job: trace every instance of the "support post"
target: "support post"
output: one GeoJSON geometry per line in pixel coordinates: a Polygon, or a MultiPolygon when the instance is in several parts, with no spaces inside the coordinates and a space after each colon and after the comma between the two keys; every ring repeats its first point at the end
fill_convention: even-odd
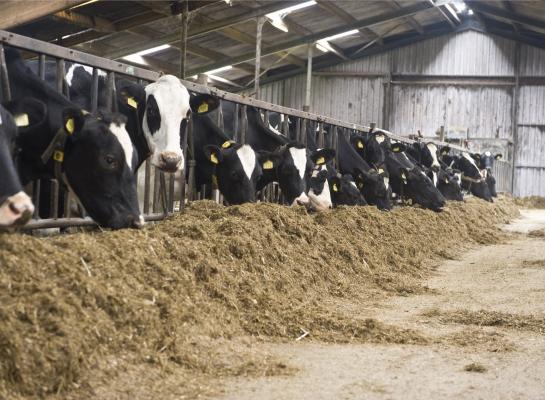
{"type": "Polygon", "coordinates": [[[516,182],[516,170],[517,154],[519,146],[518,127],[518,107],[519,99],[520,77],[521,51],[521,45],[517,41],[515,44],[515,58],[514,62],[515,70],[515,83],[512,94],[512,108],[511,112],[513,136],[513,150],[512,165],[511,188],[511,193],[515,196],[516,182]]]}
{"type": "Polygon", "coordinates": [[[445,136],[445,128],[444,126],[440,126],[439,136],[439,140],[442,142],[444,142],[445,136]]]}
{"type": "Polygon", "coordinates": [[[255,98],[260,99],[261,92],[260,85],[260,69],[261,54],[262,36],[262,29],[265,22],[266,21],[264,17],[258,17],[257,22],[256,45],[255,73],[254,81],[255,93],[255,98]]]}
{"type": "Polygon", "coordinates": [[[312,65],[313,51],[314,43],[309,43],[307,50],[307,73],[306,78],[305,99],[305,103],[302,110],[308,112],[310,109],[311,93],[312,71],[312,65]]]}
{"type": "Polygon", "coordinates": [[[189,21],[188,0],[183,2],[182,18],[181,16],[182,22],[181,36],[180,59],[180,78],[185,80],[186,76],[186,65],[187,45],[188,29],[189,21]]]}

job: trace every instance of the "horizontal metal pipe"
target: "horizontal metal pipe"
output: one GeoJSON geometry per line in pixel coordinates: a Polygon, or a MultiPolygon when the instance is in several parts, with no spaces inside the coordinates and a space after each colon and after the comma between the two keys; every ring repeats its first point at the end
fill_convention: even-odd
{"type": "MultiPolygon", "coordinates": [[[[95,221],[88,217],[86,218],[67,218],[31,220],[29,223],[20,228],[23,230],[30,230],[41,229],[56,228],[79,227],[83,227],[87,226],[94,227],[99,226],[95,221]]],[[[145,215],[144,218],[145,222],[160,221],[173,214],[155,213],[153,214],[145,215]]]]}

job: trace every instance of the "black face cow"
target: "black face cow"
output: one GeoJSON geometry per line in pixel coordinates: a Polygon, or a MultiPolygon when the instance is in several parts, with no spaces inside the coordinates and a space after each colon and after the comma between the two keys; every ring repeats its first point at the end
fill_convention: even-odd
{"type": "Polygon", "coordinates": [[[229,204],[238,204],[256,201],[257,184],[262,177],[261,158],[249,145],[241,145],[234,142],[218,127],[209,115],[193,115],[193,124],[196,167],[196,182],[198,188],[212,183],[217,184],[218,188],[229,204]]]}
{"type": "Polygon", "coordinates": [[[0,179],[0,229],[25,224],[31,217],[34,211],[34,207],[30,198],[23,190],[13,160],[12,155],[17,128],[12,116],[0,105],[0,171],[2,171],[2,179],[0,179]]]}
{"type": "Polygon", "coordinates": [[[475,196],[483,199],[492,202],[492,197],[486,178],[477,165],[475,160],[468,152],[464,152],[459,156],[448,156],[446,155],[443,157],[445,161],[454,168],[462,172],[462,188],[469,191],[475,196]]]}
{"type": "Polygon", "coordinates": [[[497,197],[496,186],[496,181],[492,173],[492,168],[493,170],[495,160],[499,160],[502,158],[502,154],[498,153],[499,154],[493,155],[490,151],[486,151],[478,157],[479,165],[482,171],[485,175],[485,178],[489,187],[489,190],[492,196],[493,197],[497,197]]]}
{"type": "Polygon", "coordinates": [[[139,212],[136,191],[136,184],[132,168],[134,160],[134,149],[125,128],[125,120],[122,115],[105,112],[96,117],[85,113],[42,81],[25,66],[17,50],[7,48],[6,59],[14,102],[5,105],[7,109],[18,118],[24,116],[26,123],[20,124],[17,145],[20,150],[20,174],[23,185],[34,179],[56,177],[72,189],[91,217],[101,225],[114,228],[143,226],[143,219],[139,212]],[[56,139],[61,139],[54,147],[50,146],[56,139]]]}

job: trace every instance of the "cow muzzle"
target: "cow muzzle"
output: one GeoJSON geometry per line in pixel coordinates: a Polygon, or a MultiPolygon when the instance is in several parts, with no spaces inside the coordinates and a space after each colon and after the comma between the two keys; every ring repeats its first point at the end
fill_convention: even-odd
{"type": "Polygon", "coordinates": [[[145,225],[145,221],[143,216],[141,215],[135,216],[131,215],[129,216],[130,226],[132,228],[140,229],[143,228],[145,225]]]}
{"type": "Polygon", "coordinates": [[[34,206],[31,200],[27,194],[22,191],[12,196],[8,197],[0,207],[0,227],[9,227],[17,225],[25,225],[30,219],[34,212],[34,206]]]}
{"type": "Polygon", "coordinates": [[[306,194],[304,192],[296,198],[294,200],[291,205],[293,206],[298,205],[302,205],[307,206],[310,204],[310,200],[306,194]]]}
{"type": "Polygon", "coordinates": [[[173,173],[183,168],[183,156],[174,152],[168,151],[160,153],[158,160],[158,164],[157,166],[161,171],[173,173]]]}

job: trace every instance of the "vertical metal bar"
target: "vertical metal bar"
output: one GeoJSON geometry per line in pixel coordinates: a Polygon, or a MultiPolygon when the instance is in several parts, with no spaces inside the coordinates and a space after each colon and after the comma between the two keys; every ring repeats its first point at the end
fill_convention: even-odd
{"type": "Polygon", "coordinates": [[[239,122],[240,114],[240,106],[237,102],[235,105],[234,116],[233,138],[236,142],[240,142],[239,127],[240,126],[239,122]]]}
{"type": "Polygon", "coordinates": [[[283,134],[287,137],[289,137],[289,115],[285,114],[282,114],[283,117],[282,126],[283,124],[282,129],[283,134]]]}
{"type": "Polygon", "coordinates": [[[57,59],[56,64],[56,88],[57,92],[62,93],[63,93],[63,85],[65,73],[65,66],[64,59],[57,59]]]}
{"type": "Polygon", "coordinates": [[[240,137],[240,143],[245,144],[246,142],[247,119],[247,106],[242,104],[241,109],[241,116],[240,137]]]}
{"type": "Polygon", "coordinates": [[[514,62],[515,66],[515,84],[513,88],[512,99],[512,108],[511,112],[513,136],[513,151],[511,175],[511,192],[514,196],[516,188],[516,172],[517,154],[519,147],[518,122],[519,93],[520,78],[521,50],[521,46],[519,42],[515,42],[515,58],[514,62]]]}
{"type": "Polygon", "coordinates": [[[41,80],[45,80],[46,59],[46,55],[42,54],[40,55],[39,56],[39,67],[38,74],[41,80]]]}
{"type": "Polygon", "coordinates": [[[160,177],[160,190],[161,206],[163,214],[166,215],[168,214],[168,210],[169,208],[168,204],[167,191],[167,187],[165,173],[161,171],[159,175],[160,177]]]}
{"type": "Polygon", "coordinates": [[[445,136],[445,128],[444,126],[440,126],[439,140],[442,142],[444,142],[445,136]]]}
{"type": "Polygon", "coordinates": [[[33,181],[32,185],[33,199],[33,203],[35,206],[34,214],[33,216],[35,219],[39,217],[40,201],[41,180],[40,182],[39,178],[38,180],[33,181]]]}
{"type": "Polygon", "coordinates": [[[312,72],[312,65],[313,51],[314,43],[309,43],[307,49],[307,73],[306,77],[305,98],[305,103],[303,106],[303,111],[309,112],[310,108],[311,94],[312,72]]]}
{"type": "Polygon", "coordinates": [[[95,112],[98,108],[98,87],[99,79],[98,70],[97,68],[93,68],[92,76],[91,91],[90,96],[91,94],[91,112],[95,112]]]}
{"type": "Polygon", "coordinates": [[[159,211],[159,204],[160,190],[162,189],[161,185],[161,181],[160,174],[162,173],[158,168],[154,168],[154,174],[153,201],[152,208],[154,213],[160,212],[159,211]]]}
{"type": "Polygon", "coordinates": [[[310,121],[306,119],[303,119],[302,122],[301,136],[299,141],[304,145],[306,146],[307,142],[307,136],[306,134],[307,130],[307,126],[310,121]]]}
{"type": "Polygon", "coordinates": [[[183,5],[181,20],[181,33],[180,64],[180,78],[184,79],[186,76],[186,67],[187,45],[187,41],[189,20],[188,1],[184,1],[182,5],[183,5]]]}
{"type": "MultiPolygon", "coordinates": [[[[187,169],[186,171],[187,165],[181,174],[180,179],[180,211],[184,210],[185,205],[186,195],[186,175],[187,169]]],[[[182,151],[184,156],[184,160],[188,160],[188,150],[187,141],[189,130],[189,122],[187,119],[184,125],[184,129],[182,133],[183,137],[182,142],[182,151]]]]}
{"type": "Polygon", "coordinates": [[[320,122],[318,124],[318,138],[317,143],[320,148],[324,148],[325,146],[325,144],[323,124],[324,123],[320,122]]]}
{"type": "Polygon", "coordinates": [[[169,174],[168,195],[168,203],[167,211],[171,214],[174,210],[174,199],[175,179],[175,174],[169,174]]]}
{"type": "Polygon", "coordinates": [[[335,166],[338,170],[339,169],[339,165],[338,138],[339,133],[338,130],[338,126],[334,125],[331,130],[332,136],[332,146],[335,150],[336,153],[335,158],[335,166]]]}
{"type": "Polygon", "coordinates": [[[118,106],[117,105],[114,97],[115,95],[115,74],[112,72],[108,72],[107,79],[106,94],[107,92],[106,101],[106,105],[105,105],[108,110],[110,110],[114,111],[114,107],[118,106]]]}
{"type": "Polygon", "coordinates": [[[188,118],[188,129],[187,134],[189,159],[188,164],[188,180],[186,189],[187,197],[188,202],[193,201],[195,195],[196,189],[196,183],[195,170],[196,166],[195,155],[194,142],[193,123],[192,118],[188,118]]]}
{"type": "Polygon", "coordinates": [[[52,179],[51,181],[50,179],[51,186],[50,207],[50,216],[55,219],[58,218],[58,213],[59,191],[59,184],[57,180],[56,179],[52,179]]]}
{"type": "Polygon", "coordinates": [[[261,55],[262,33],[262,29],[265,22],[265,17],[258,17],[257,20],[256,44],[255,61],[255,74],[254,78],[255,96],[256,99],[260,99],[261,94],[260,81],[260,71],[261,55]]]}
{"type": "Polygon", "coordinates": [[[4,50],[4,46],[0,43],[0,79],[2,86],[2,101],[11,101],[11,92],[8,73],[4,50]]]}
{"type": "Polygon", "coordinates": [[[144,181],[145,179],[144,200],[144,205],[143,210],[144,214],[149,214],[150,208],[150,203],[151,181],[151,163],[149,159],[145,161],[145,174],[144,181]]]}
{"type": "Polygon", "coordinates": [[[301,133],[301,127],[302,123],[301,118],[297,118],[296,129],[296,141],[299,141],[300,143],[301,133]]]}

